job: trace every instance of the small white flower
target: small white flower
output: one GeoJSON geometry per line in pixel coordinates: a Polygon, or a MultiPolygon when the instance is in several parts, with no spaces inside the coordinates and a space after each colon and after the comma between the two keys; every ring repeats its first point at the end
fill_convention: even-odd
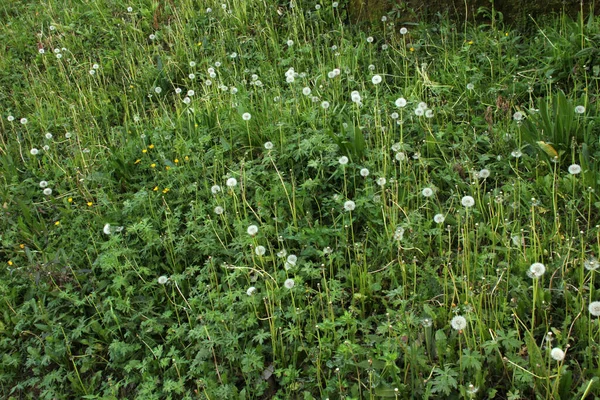
{"type": "Polygon", "coordinates": [[[292,289],[294,287],[295,283],[293,279],[290,278],[285,280],[284,285],[287,289],[292,289]]]}
{"type": "Polygon", "coordinates": [[[344,156],[340,157],[338,161],[339,163],[339,164],[343,165],[347,165],[349,161],[348,157],[344,156]]]}
{"type": "Polygon", "coordinates": [[[180,88],[176,88],[175,91],[176,94],[180,94],[182,93],[182,89],[180,88]]]}
{"type": "Polygon", "coordinates": [[[264,143],[264,145],[265,149],[269,150],[273,149],[274,146],[272,142],[268,141],[264,143]]]}
{"type": "Polygon", "coordinates": [[[344,207],[345,211],[352,211],[354,210],[356,206],[354,201],[350,200],[349,200],[344,203],[344,207]]]}
{"type": "Polygon", "coordinates": [[[396,112],[394,112],[390,115],[391,119],[395,120],[399,118],[399,114],[396,112]]]}
{"type": "Polygon", "coordinates": [[[588,309],[591,315],[596,317],[600,316],[600,301],[595,301],[590,303],[588,309]]]}
{"type": "Polygon", "coordinates": [[[423,102],[419,102],[417,106],[417,108],[424,110],[427,110],[428,108],[428,107],[427,103],[423,102]]]}
{"type": "Polygon", "coordinates": [[[206,11],[206,13],[211,13],[212,12],[212,8],[207,8],[206,11]]]}
{"type": "Polygon", "coordinates": [[[190,73],[188,76],[188,77],[190,80],[194,80],[196,76],[194,73],[190,73]]]}
{"type": "Polygon", "coordinates": [[[335,72],[334,71],[330,71],[329,73],[328,71],[328,77],[331,79],[335,78],[337,76],[335,72]]]}
{"type": "Polygon", "coordinates": [[[38,50],[39,54],[43,54],[45,53],[45,49],[43,48],[39,48],[38,50]]]}
{"type": "Polygon", "coordinates": [[[214,209],[214,213],[218,215],[222,215],[224,212],[224,211],[223,207],[219,206],[216,206],[214,209]]]}
{"type": "Polygon", "coordinates": [[[185,97],[182,101],[186,104],[190,104],[191,102],[191,101],[190,97],[185,97]]]}
{"type": "Polygon", "coordinates": [[[294,44],[293,40],[287,40],[287,42],[286,43],[288,47],[292,47],[294,44]]]}
{"type": "Polygon", "coordinates": [[[375,69],[375,65],[371,64],[368,66],[368,68],[370,71],[374,71],[375,69]]]}
{"type": "Polygon", "coordinates": [[[427,198],[432,196],[433,194],[433,190],[431,188],[427,187],[422,190],[422,195],[427,198]]]}
{"type": "Polygon", "coordinates": [[[545,273],[546,269],[544,265],[544,264],[537,262],[532,264],[531,265],[529,269],[529,274],[531,278],[538,278],[542,276],[545,273]]]}
{"type": "Polygon", "coordinates": [[[384,186],[387,182],[386,178],[385,177],[381,177],[377,179],[376,182],[379,186],[384,186]]]}
{"type": "Polygon", "coordinates": [[[39,152],[40,151],[36,148],[32,148],[30,151],[30,154],[33,155],[37,155],[39,152]]]}
{"type": "Polygon", "coordinates": [[[400,34],[404,35],[407,34],[408,31],[407,28],[403,27],[400,30],[400,34]]]}
{"type": "Polygon", "coordinates": [[[11,115],[10,114],[7,118],[7,119],[9,122],[13,122],[15,119],[15,117],[11,115]]]}
{"type": "Polygon", "coordinates": [[[168,281],[168,277],[163,275],[164,276],[160,276],[157,281],[158,281],[159,284],[163,285],[167,283],[168,281]]]}
{"type": "Polygon", "coordinates": [[[434,222],[438,224],[442,224],[445,220],[445,216],[443,214],[439,213],[440,214],[436,214],[433,219],[434,219],[434,222]]]}
{"type": "Polygon", "coordinates": [[[127,12],[131,13],[132,11],[133,13],[133,8],[131,7],[127,7],[127,12]]]}
{"type": "Polygon", "coordinates": [[[96,71],[97,70],[92,69],[90,70],[89,71],[90,76],[91,75],[95,75],[96,71]]]}
{"type": "Polygon", "coordinates": [[[48,182],[44,180],[43,180],[39,182],[39,186],[42,188],[46,188],[48,186],[48,182]]]}
{"type": "Polygon", "coordinates": [[[581,166],[577,164],[573,164],[568,167],[568,172],[573,175],[579,174],[581,171],[581,166]]]}
{"type": "Polygon", "coordinates": [[[318,5],[315,5],[315,8],[317,11],[321,9],[321,5],[320,4],[316,4],[318,5]]]}
{"type": "Polygon", "coordinates": [[[382,77],[379,75],[374,75],[372,78],[372,83],[376,85],[382,82],[382,77]]]}
{"type": "Polygon", "coordinates": [[[398,161],[402,161],[406,160],[406,154],[403,152],[397,152],[395,156],[395,159],[398,161]]]}
{"type": "Polygon", "coordinates": [[[251,114],[246,112],[246,113],[243,114],[242,117],[243,120],[248,121],[251,119],[251,114]]]}
{"type": "Polygon", "coordinates": [[[512,154],[510,155],[516,158],[520,158],[522,156],[522,152],[519,150],[514,150],[510,153],[512,154]]]}
{"type": "Polygon", "coordinates": [[[53,135],[49,132],[48,131],[45,135],[45,138],[49,140],[53,138],[53,135]]]}
{"type": "Polygon", "coordinates": [[[70,139],[72,137],[72,133],[70,132],[66,132],[65,134],[65,138],[68,139],[70,139]]]}
{"type": "Polygon", "coordinates": [[[189,91],[188,89],[187,96],[192,97],[195,95],[195,91],[190,89],[189,91]]]}
{"type": "Polygon", "coordinates": [[[211,188],[211,190],[212,194],[216,194],[220,192],[221,191],[221,187],[218,185],[213,185],[211,188]]]}
{"type": "Polygon", "coordinates": [[[303,95],[308,96],[311,94],[311,89],[308,87],[304,87],[302,90],[303,95]]]}
{"type": "Polygon", "coordinates": [[[414,112],[416,116],[423,116],[424,114],[424,110],[421,108],[416,108],[414,112]]]}
{"type": "Polygon", "coordinates": [[[324,101],[321,103],[321,107],[324,109],[328,109],[330,105],[330,103],[326,101],[324,101]]]}
{"type": "Polygon", "coordinates": [[[48,151],[50,149],[49,145],[45,145],[41,148],[45,151],[48,151]]]}
{"type": "Polygon", "coordinates": [[[28,122],[27,118],[21,118],[20,121],[20,123],[24,125],[28,123],[28,122]]]}
{"type": "Polygon", "coordinates": [[[103,233],[107,235],[110,235],[112,233],[111,226],[109,223],[106,223],[103,228],[103,233]]]}
{"type": "Polygon", "coordinates": [[[237,181],[234,177],[227,179],[226,184],[228,187],[232,188],[236,186],[237,185],[237,181]]]}
{"type": "Polygon", "coordinates": [[[92,67],[94,70],[98,70],[100,66],[98,66],[100,65],[96,63],[92,65],[92,67]]]}
{"type": "Polygon", "coordinates": [[[583,105],[579,105],[575,107],[575,112],[579,114],[581,114],[585,113],[585,109],[586,110],[584,106],[583,105]]]}
{"type": "Polygon", "coordinates": [[[156,35],[154,34],[150,34],[149,37],[150,40],[154,40],[156,39],[156,35]]]}
{"type": "Polygon", "coordinates": [[[434,115],[433,111],[431,109],[427,109],[426,111],[425,109],[425,117],[428,118],[432,118],[434,115]]]}
{"type": "Polygon", "coordinates": [[[43,190],[43,194],[47,196],[51,195],[52,193],[52,189],[50,188],[46,188],[43,190]]]}
{"type": "Polygon", "coordinates": [[[370,173],[368,169],[366,168],[362,168],[360,171],[360,175],[363,177],[365,177],[369,176],[370,173]]]}
{"type": "Polygon", "coordinates": [[[162,92],[162,88],[160,87],[155,87],[154,89],[155,93],[160,94],[162,92]]]}
{"type": "Polygon", "coordinates": [[[372,36],[368,36],[370,37],[367,37],[366,41],[369,43],[371,43],[375,40],[374,39],[372,36]]]}
{"type": "Polygon", "coordinates": [[[465,329],[467,325],[467,321],[466,320],[463,316],[458,315],[454,317],[453,317],[451,321],[451,325],[453,329],[458,330],[463,330],[465,329]]]}
{"type": "Polygon", "coordinates": [[[474,84],[472,83],[468,83],[466,87],[469,90],[474,90],[474,84]]]}
{"type": "Polygon", "coordinates": [[[264,246],[260,245],[256,247],[255,250],[256,255],[261,256],[263,256],[266,252],[266,248],[264,246]]]}
{"type": "Polygon", "coordinates": [[[399,97],[401,98],[396,99],[395,103],[396,107],[402,108],[406,106],[407,102],[403,97],[399,97]]]}
{"type": "Polygon", "coordinates": [[[238,89],[235,87],[231,87],[230,89],[230,93],[234,95],[238,92],[238,89]]]}
{"type": "Polygon", "coordinates": [[[50,25],[49,28],[52,32],[53,31],[57,28],[53,25],[50,25]]]}
{"type": "Polygon", "coordinates": [[[463,206],[468,208],[474,206],[475,202],[473,197],[471,196],[465,196],[461,199],[461,203],[463,206]]]}
{"type": "Polygon", "coordinates": [[[565,352],[561,349],[557,347],[555,348],[553,348],[550,353],[551,358],[552,358],[557,361],[563,361],[565,357],[565,352]]]}
{"type": "Polygon", "coordinates": [[[247,289],[246,293],[248,296],[252,296],[256,291],[256,287],[252,286],[247,289]]]}
{"type": "Polygon", "coordinates": [[[522,121],[524,117],[523,113],[519,111],[518,111],[513,114],[513,119],[518,122],[522,121]]]}
{"type": "Polygon", "coordinates": [[[335,8],[337,8],[339,4],[337,1],[336,1],[332,3],[332,7],[335,8]]]}
{"type": "Polygon", "coordinates": [[[255,225],[250,225],[247,229],[247,233],[251,236],[255,236],[258,232],[258,227],[255,225]]]}
{"type": "Polygon", "coordinates": [[[287,251],[284,249],[280,250],[277,254],[277,257],[282,258],[287,256],[287,251]]]}

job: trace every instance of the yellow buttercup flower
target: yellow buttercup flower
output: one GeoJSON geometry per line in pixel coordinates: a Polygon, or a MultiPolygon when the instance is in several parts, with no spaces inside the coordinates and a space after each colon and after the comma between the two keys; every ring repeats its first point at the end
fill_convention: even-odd
{"type": "Polygon", "coordinates": [[[89,201],[88,203],[87,201],[87,204],[90,208],[93,204],[93,202],[89,201]]]}

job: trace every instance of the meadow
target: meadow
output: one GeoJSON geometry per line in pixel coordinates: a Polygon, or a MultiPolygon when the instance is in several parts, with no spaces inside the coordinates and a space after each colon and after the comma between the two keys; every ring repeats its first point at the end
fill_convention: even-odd
{"type": "Polygon", "coordinates": [[[511,27],[495,9],[480,9],[478,19],[462,24],[441,15],[426,23],[399,6],[372,23],[348,23],[346,2],[230,0],[225,1],[13,0],[0,4],[0,397],[7,399],[591,399],[600,397],[599,197],[600,158],[599,93],[600,21],[595,15],[531,17],[526,28],[511,27]]]}

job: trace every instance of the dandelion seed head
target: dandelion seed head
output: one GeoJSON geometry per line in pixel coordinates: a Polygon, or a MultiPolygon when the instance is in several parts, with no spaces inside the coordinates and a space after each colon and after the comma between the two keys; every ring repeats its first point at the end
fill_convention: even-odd
{"type": "Polygon", "coordinates": [[[402,108],[406,106],[407,104],[407,102],[405,98],[401,97],[397,99],[396,98],[395,103],[396,107],[402,108]]]}
{"type": "Polygon", "coordinates": [[[248,121],[251,119],[251,114],[246,112],[246,113],[243,114],[242,117],[243,120],[248,121]]]}
{"type": "Polygon", "coordinates": [[[37,155],[39,152],[40,151],[36,148],[32,148],[31,150],[30,148],[30,154],[33,155],[37,155]]]}
{"type": "Polygon", "coordinates": [[[435,223],[440,224],[442,224],[445,220],[445,216],[443,214],[439,213],[435,215],[433,219],[435,223]]]}
{"type": "Polygon", "coordinates": [[[246,293],[248,296],[252,296],[256,291],[257,290],[256,287],[252,286],[247,289],[246,293]]]}
{"type": "Polygon", "coordinates": [[[478,178],[483,179],[485,179],[489,177],[490,176],[490,172],[489,170],[484,168],[485,169],[481,169],[477,174],[478,178]]]}
{"type": "Polygon", "coordinates": [[[568,172],[573,175],[575,175],[581,173],[581,166],[577,164],[571,164],[568,168],[568,172]]]}
{"type": "Polygon", "coordinates": [[[160,285],[163,285],[167,283],[168,281],[168,277],[163,275],[164,276],[160,276],[157,280],[160,285]]]}
{"type": "Polygon", "coordinates": [[[581,114],[585,113],[586,110],[584,106],[583,105],[579,105],[575,107],[575,111],[577,114],[581,114]]]}
{"type": "Polygon", "coordinates": [[[385,177],[381,177],[377,179],[376,182],[379,186],[384,186],[387,182],[386,178],[385,177]]]}
{"type": "Polygon", "coordinates": [[[212,194],[216,194],[220,192],[221,191],[221,187],[218,185],[213,185],[211,188],[211,190],[212,194]]]}
{"type": "Polygon", "coordinates": [[[308,96],[310,95],[312,91],[311,90],[309,87],[304,87],[302,90],[303,95],[308,96]]]}
{"type": "Polygon", "coordinates": [[[258,227],[255,225],[250,225],[247,229],[247,233],[251,236],[255,236],[258,232],[258,227]]]}
{"type": "Polygon", "coordinates": [[[465,196],[461,199],[461,203],[463,206],[468,208],[474,206],[475,202],[473,197],[471,196],[465,196]]]}
{"type": "Polygon", "coordinates": [[[223,207],[219,206],[216,206],[214,209],[214,213],[218,215],[222,215],[224,212],[224,211],[223,207]]]}
{"type": "Polygon", "coordinates": [[[590,303],[588,309],[591,315],[597,317],[599,317],[600,315],[600,301],[595,301],[590,303]]]}
{"type": "Polygon", "coordinates": [[[272,142],[268,141],[264,143],[264,145],[265,149],[269,150],[273,149],[274,146],[272,142]]]}
{"type": "Polygon", "coordinates": [[[408,33],[408,32],[407,28],[403,27],[402,27],[399,32],[400,32],[400,34],[404,35],[408,33]]]}
{"type": "Polygon", "coordinates": [[[518,122],[522,121],[524,117],[524,114],[522,112],[518,111],[513,114],[513,119],[518,122]]]}
{"type": "Polygon", "coordinates": [[[232,188],[236,186],[237,185],[237,181],[236,179],[232,177],[227,179],[226,184],[229,188],[232,188]]]}
{"type": "Polygon", "coordinates": [[[285,280],[284,285],[287,289],[292,289],[295,285],[295,283],[293,279],[289,278],[285,280]]]}
{"type": "Polygon", "coordinates": [[[43,180],[39,182],[39,186],[42,188],[46,188],[48,186],[48,182],[44,180],[43,180]]]}
{"type": "Polygon", "coordinates": [[[557,347],[556,347],[552,349],[550,353],[551,358],[552,358],[557,361],[563,361],[565,357],[565,352],[561,349],[557,347]]]}
{"type": "Polygon", "coordinates": [[[422,190],[422,195],[427,198],[433,196],[434,193],[432,189],[428,187],[427,187],[422,190]]]}
{"type": "Polygon", "coordinates": [[[349,200],[344,203],[344,209],[349,212],[354,210],[356,206],[354,201],[350,200],[349,200]]]}
{"type": "Polygon", "coordinates": [[[340,157],[338,161],[340,165],[347,165],[349,161],[348,157],[344,156],[340,157]]]}
{"type": "Polygon", "coordinates": [[[360,175],[363,177],[365,177],[369,176],[370,173],[368,169],[366,168],[362,168],[360,171],[360,175]]]}
{"type": "Polygon", "coordinates": [[[529,274],[531,278],[538,278],[542,276],[545,273],[546,269],[545,265],[541,263],[537,262],[536,262],[532,264],[531,265],[529,269],[529,274]]]}
{"type": "Polygon", "coordinates": [[[458,330],[463,330],[465,329],[467,325],[467,321],[466,320],[463,316],[458,315],[454,317],[453,317],[451,321],[451,325],[453,329],[458,330]]]}
{"type": "Polygon", "coordinates": [[[52,193],[52,189],[50,188],[46,188],[43,190],[43,194],[47,196],[51,195],[52,193]]]}
{"type": "Polygon", "coordinates": [[[264,246],[260,245],[256,247],[255,250],[256,255],[261,256],[263,256],[266,252],[266,248],[264,246]]]}
{"type": "Polygon", "coordinates": [[[590,257],[584,261],[584,268],[590,271],[593,271],[597,269],[600,265],[600,264],[596,258],[594,257],[590,257]]]}
{"type": "Polygon", "coordinates": [[[372,78],[372,83],[375,85],[377,85],[382,82],[382,77],[379,75],[374,75],[372,78]]]}

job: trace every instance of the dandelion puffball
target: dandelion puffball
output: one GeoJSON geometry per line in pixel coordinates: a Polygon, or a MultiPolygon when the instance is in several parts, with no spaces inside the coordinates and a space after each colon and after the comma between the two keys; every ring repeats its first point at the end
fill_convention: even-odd
{"type": "Polygon", "coordinates": [[[465,329],[467,325],[467,321],[466,320],[463,316],[458,315],[454,317],[453,317],[451,321],[451,325],[453,329],[458,330],[463,330],[465,329]]]}
{"type": "Polygon", "coordinates": [[[258,232],[258,227],[255,225],[250,225],[247,229],[247,233],[251,236],[255,236],[258,232]]]}

